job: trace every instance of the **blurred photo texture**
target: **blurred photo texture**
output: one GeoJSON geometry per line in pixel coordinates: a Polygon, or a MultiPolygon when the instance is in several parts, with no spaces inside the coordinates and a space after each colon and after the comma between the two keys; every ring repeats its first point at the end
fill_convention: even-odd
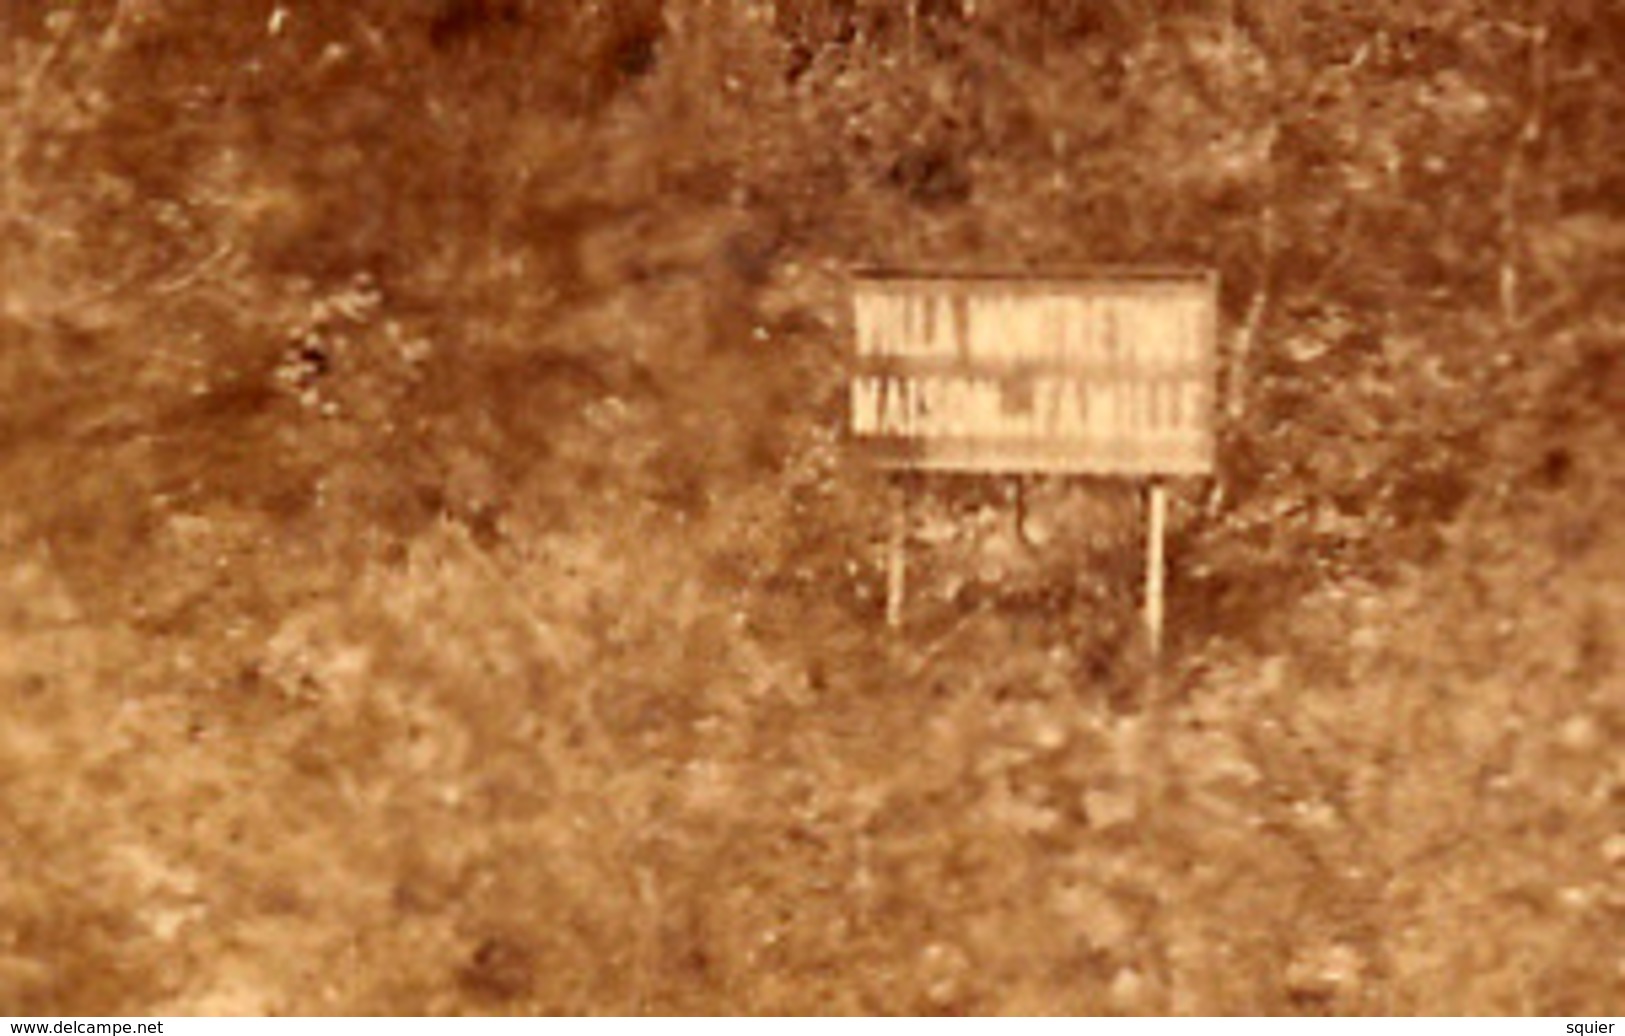
{"type": "Polygon", "coordinates": [[[1625,999],[1625,60],[1625,4],[1587,0],[5,0],[0,29],[0,1012],[24,1015],[1609,1015],[1625,999]]]}

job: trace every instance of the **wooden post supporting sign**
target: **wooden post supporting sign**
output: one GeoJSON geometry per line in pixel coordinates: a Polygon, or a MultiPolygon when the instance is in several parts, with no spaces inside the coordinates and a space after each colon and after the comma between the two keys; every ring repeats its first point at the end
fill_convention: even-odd
{"type": "Polygon", "coordinates": [[[1160,656],[1164,616],[1164,594],[1165,572],[1164,541],[1166,518],[1166,488],[1160,480],[1151,480],[1148,490],[1147,562],[1144,613],[1150,654],[1154,664],[1160,656]]]}
{"type": "Polygon", "coordinates": [[[906,489],[900,484],[893,484],[891,491],[891,521],[888,548],[888,570],[886,608],[887,625],[894,631],[902,627],[906,569],[907,505],[906,489]]]}

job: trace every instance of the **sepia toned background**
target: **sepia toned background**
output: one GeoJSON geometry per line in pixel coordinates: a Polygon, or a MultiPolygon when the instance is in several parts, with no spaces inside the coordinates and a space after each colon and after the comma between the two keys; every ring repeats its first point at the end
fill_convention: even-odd
{"type": "Polygon", "coordinates": [[[1609,1013],[1625,1000],[1625,670],[1625,299],[1625,9],[1612,0],[807,0],[5,0],[0,29],[0,1013],[364,1013],[1609,1013]],[[1153,672],[1138,623],[1143,514],[1129,480],[910,477],[909,605],[901,632],[883,624],[889,484],[843,444],[856,268],[1041,271],[1097,264],[1211,268],[1221,278],[1216,474],[1171,484],[1167,644],[1153,672]]]}

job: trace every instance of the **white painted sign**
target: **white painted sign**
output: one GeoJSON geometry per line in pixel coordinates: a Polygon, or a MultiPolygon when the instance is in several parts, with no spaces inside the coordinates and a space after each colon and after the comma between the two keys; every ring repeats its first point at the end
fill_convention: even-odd
{"type": "Polygon", "coordinates": [[[873,458],[885,466],[927,470],[1125,474],[1204,474],[1212,471],[1216,280],[1209,274],[1145,274],[1068,280],[875,276],[858,279],[854,291],[856,355],[850,390],[850,432],[873,458]]]}

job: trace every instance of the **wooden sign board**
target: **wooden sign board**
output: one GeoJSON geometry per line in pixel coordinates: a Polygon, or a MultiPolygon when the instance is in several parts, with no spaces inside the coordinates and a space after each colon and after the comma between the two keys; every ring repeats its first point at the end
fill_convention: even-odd
{"type": "Polygon", "coordinates": [[[854,285],[856,356],[850,387],[849,432],[864,453],[883,466],[900,469],[1000,473],[1057,473],[1147,476],[1208,474],[1212,471],[1217,281],[1210,273],[1132,273],[1067,279],[877,275],[861,276],[854,285]]]}

